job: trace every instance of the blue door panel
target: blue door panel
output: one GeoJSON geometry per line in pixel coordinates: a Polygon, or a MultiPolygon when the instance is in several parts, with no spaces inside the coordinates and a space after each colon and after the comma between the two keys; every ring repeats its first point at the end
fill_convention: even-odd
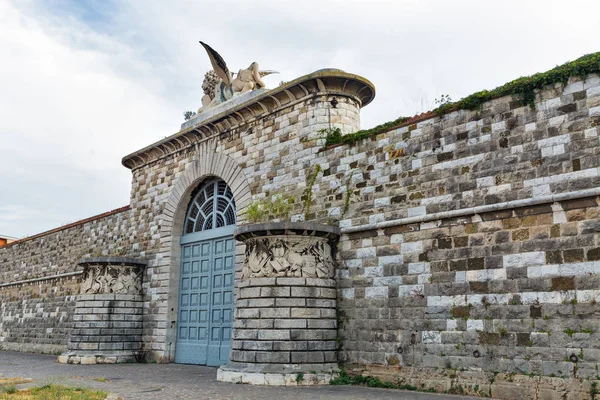
{"type": "Polygon", "coordinates": [[[235,242],[232,236],[204,240],[192,243],[187,243],[182,246],[182,257],[180,287],[180,300],[178,324],[178,330],[175,361],[179,363],[200,364],[212,366],[219,366],[228,362],[231,345],[231,336],[233,320],[233,287],[235,248],[235,242]]]}

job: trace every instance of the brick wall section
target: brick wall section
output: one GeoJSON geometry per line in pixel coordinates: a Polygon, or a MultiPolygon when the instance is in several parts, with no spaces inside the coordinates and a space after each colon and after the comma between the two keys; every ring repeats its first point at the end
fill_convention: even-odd
{"type": "MultiPolygon", "coordinates": [[[[340,146],[323,151],[319,129],[340,125],[346,133],[358,127],[358,106],[343,98],[329,119],[327,98],[315,98],[276,113],[220,138],[214,150],[232,157],[243,170],[255,198],[284,192],[298,198],[293,214],[295,220],[302,219],[302,200],[310,167],[318,163],[323,170],[313,187],[313,202],[309,219],[339,219],[343,229],[401,218],[423,216],[487,204],[533,198],[597,187],[599,183],[600,77],[593,75],[584,79],[572,79],[567,86],[556,85],[538,93],[535,111],[509,96],[491,101],[477,111],[460,111],[404,126],[352,146],[340,146]],[[345,214],[346,192],[350,191],[349,207],[345,214]]],[[[576,307],[566,316],[560,308],[560,324],[570,324],[573,317],[593,321],[580,306],[596,307],[577,298],[586,290],[564,278],[579,276],[577,267],[589,272],[587,282],[593,285],[596,275],[589,252],[597,246],[595,200],[582,200],[585,207],[562,204],[539,205],[539,212],[519,216],[520,210],[510,210],[486,221],[481,215],[385,229],[370,228],[341,238],[338,248],[340,265],[338,278],[342,322],[338,333],[347,340],[340,355],[348,362],[380,364],[433,363],[452,353],[436,348],[454,336],[456,352],[470,345],[487,345],[497,362],[516,365],[501,353],[508,334],[521,348],[543,336],[543,331],[520,331],[527,322],[515,327],[509,301],[519,302],[506,294],[519,294],[524,311],[532,300],[518,278],[534,284],[538,270],[555,271],[544,279],[555,280],[555,291],[534,290],[541,307],[576,307]],[[467,296],[486,295],[487,310],[506,300],[489,323],[467,296]],[[557,301],[557,293],[573,293],[579,303],[557,301]],[[587,225],[587,233],[569,236],[576,221],[578,230],[587,225]],[[422,351],[397,350],[406,343],[422,351]],[[561,260],[545,259],[560,250],[561,260]],[[362,339],[364,348],[352,347],[362,339]],[[491,225],[498,224],[498,231],[491,231],[491,225]],[[426,307],[428,318],[421,318],[426,307]]],[[[172,271],[169,255],[159,250],[171,240],[161,233],[161,221],[174,183],[207,142],[133,170],[131,210],[120,227],[90,242],[107,256],[123,249],[124,255],[150,259],[144,280],[145,300],[144,341],[157,352],[166,350],[168,278],[172,271]]],[[[564,372],[564,350],[577,343],[565,343],[544,350],[545,374],[564,372]]],[[[25,261],[40,270],[58,264],[62,258],[55,251],[51,265],[41,261],[25,261]]],[[[14,256],[11,268],[17,272],[21,259],[30,260],[25,248],[14,256]]],[[[574,325],[569,340],[589,333],[574,325]]],[[[470,363],[475,357],[460,353],[461,362],[470,363]]],[[[0,248],[0,261],[8,254],[0,248]]],[[[520,365],[528,365],[537,355],[520,365]]],[[[560,336],[551,334],[549,342],[560,336]]],[[[484,349],[480,354],[492,354],[484,349]]]]}
{"type": "Polygon", "coordinates": [[[247,363],[284,364],[324,364],[337,362],[337,337],[336,300],[337,294],[335,281],[330,279],[304,278],[252,278],[240,282],[240,293],[236,303],[236,316],[232,346],[231,361],[247,363]]]}
{"type": "Polygon", "coordinates": [[[572,375],[574,364],[567,359],[574,353],[579,359],[577,377],[595,377],[600,354],[597,345],[600,334],[600,324],[594,316],[600,312],[600,233],[600,198],[588,198],[547,205],[517,209],[457,219],[448,219],[433,228],[417,224],[400,226],[379,231],[348,235],[346,256],[364,249],[363,242],[368,239],[377,250],[370,256],[348,261],[339,272],[344,278],[341,282],[339,307],[343,345],[342,358],[349,363],[446,368],[482,368],[488,371],[507,371],[562,376],[572,375]],[[398,248],[397,262],[381,264],[377,256],[379,250],[398,248]]]}
{"type": "MultiPolygon", "coordinates": [[[[128,218],[129,212],[127,207],[28,238],[23,239],[0,248],[0,284],[73,272],[78,270],[77,261],[84,257],[123,253],[131,250],[133,246],[129,240],[128,218]]],[[[6,349],[52,353],[59,353],[66,350],[68,337],[71,331],[76,297],[79,291],[80,276],[66,278],[41,280],[36,282],[0,287],[0,345],[6,349]]]]}
{"type": "Polygon", "coordinates": [[[87,353],[92,355],[98,353],[107,355],[115,359],[110,361],[114,362],[121,357],[121,361],[131,359],[130,352],[140,350],[143,331],[142,319],[143,307],[142,295],[114,294],[89,294],[79,296],[77,302],[73,318],[74,326],[69,340],[68,349],[79,355],[87,353]]]}
{"type": "Polygon", "coordinates": [[[129,215],[129,207],[119,209],[37,235],[14,242],[0,248],[0,284],[76,271],[78,260],[84,257],[112,255],[132,252],[134,247],[138,247],[132,239],[128,223],[129,215]]]}
{"type": "Polygon", "coordinates": [[[9,350],[58,354],[66,349],[67,339],[71,331],[76,295],[79,289],[79,276],[74,276],[0,288],[0,349],[9,350]]]}

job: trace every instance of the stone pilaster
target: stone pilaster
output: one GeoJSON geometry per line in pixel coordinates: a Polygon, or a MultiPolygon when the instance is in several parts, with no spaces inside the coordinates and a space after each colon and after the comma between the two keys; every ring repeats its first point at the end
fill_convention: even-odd
{"type": "Polygon", "coordinates": [[[334,279],[334,261],[333,253],[338,235],[336,227],[309,223],[289,223],[285,224],[261,224],[239,228],[236,232],[236,238],[246,243],[246,257],[237,300],[230,362],[219,370],[218,379],[222,381],[272,385],[327,384],[338,368],[337,359],[337,346],[336,283],[334,279]]]}
{"type": "Polygon", "coordinates": [[[68,342],[68,351],[59,357],[59,363],[91,364],[102,363],[113,363],[134,360],[142,355],[143,307],[143,297],[141,292],[142,274],[145,262],[136,259],[117,257],[85,258],[78,263],[85,268],[73,318],[74,328],[68,342]]]}

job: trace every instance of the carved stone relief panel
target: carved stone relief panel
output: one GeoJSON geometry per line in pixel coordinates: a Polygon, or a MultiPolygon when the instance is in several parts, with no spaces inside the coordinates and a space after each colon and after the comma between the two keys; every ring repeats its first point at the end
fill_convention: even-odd
{"type": "Polygon", "coordinates": [[[88,265],[84,267],[84,271],[83,280],[80,287],[80,294],[108,294],[112,293],[127,294],[140,294],[142,289],[142,278],[143,268],[136,266],[98,264],[100,265],[88,265]]]}
{"type": "Polygon", "coordinates": [[[327,238],[295,235],[281,235],[279,236],[272,236],[248,238],[244,241],[246,245],[246,257],[242,274],[242,278],[263,277],[298,277],[321,278],[332,278],[334,274],[334,265],[331,247],[327,238]]]}

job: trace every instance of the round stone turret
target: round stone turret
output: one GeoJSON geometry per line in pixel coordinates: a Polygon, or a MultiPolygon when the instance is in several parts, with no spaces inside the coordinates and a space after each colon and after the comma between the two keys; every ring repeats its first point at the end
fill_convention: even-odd
{"type": "Polygon", "coordinates": [[[246,244],[246,254],[237,302],[230,362],[219,369],[218,376],[219,381],[275,385],[294,385],[299,383],[298,376],[302,376],[301,384],[327,384],[338,370],[337,357],[337,341],[336,288],[333,251],[339,235],[339,229],[333,226],[311,223],[270,223],[244,226],[236,230],[236,238],[246,244]]]}

